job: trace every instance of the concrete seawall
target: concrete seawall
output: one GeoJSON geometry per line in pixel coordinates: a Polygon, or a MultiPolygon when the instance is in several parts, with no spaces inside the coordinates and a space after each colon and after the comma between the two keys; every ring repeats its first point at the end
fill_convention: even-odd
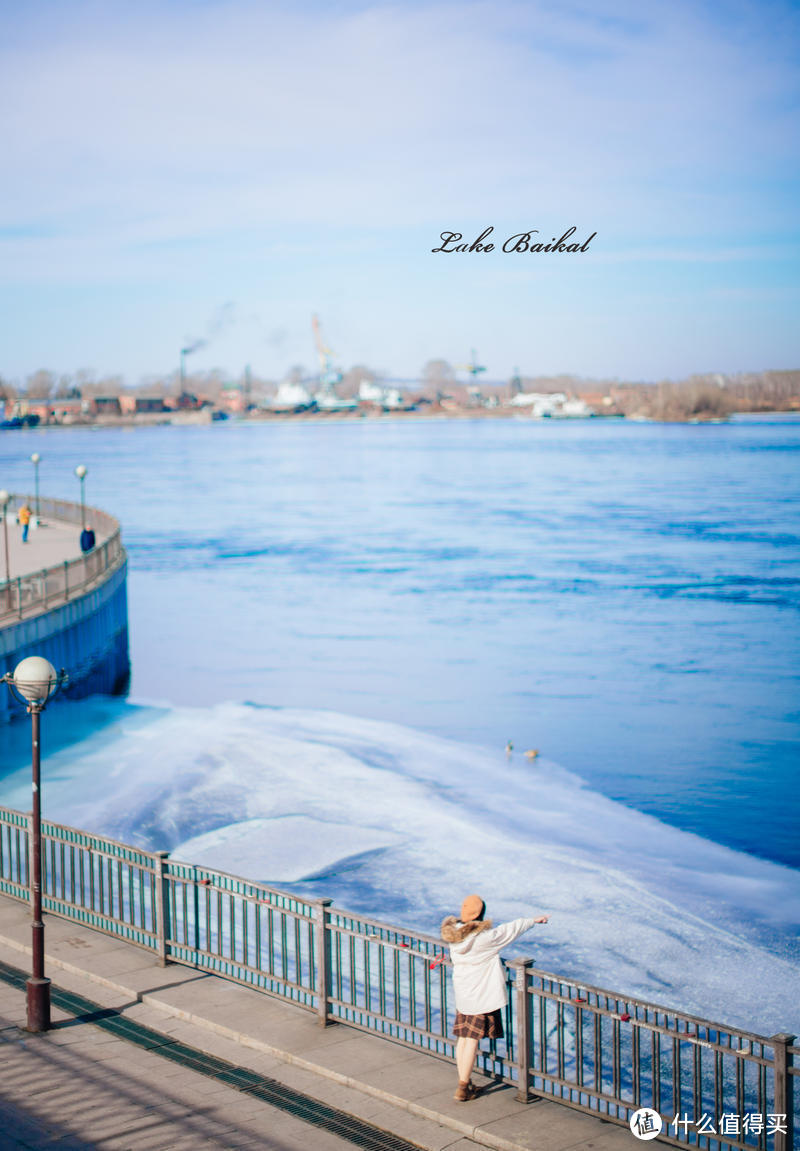
{"type": "MultiPolygon", "coordinates": [[[[58,669],[65,668],[71,677],[66,695],[77,698],[95,694],[120,694],[126,689],[129,678],[127,591],[127,558],[119,538],[119,523],[111,517],[94,509],[86,509],[98,531],[98,545],[80,585],[76,587],[75,576],[65,584],[64,569],[82,564],[76,537],[73,559],[61,562],[45,570],[33,569],[30,575],[12,583],[11,592],[17,594],[19,605],[18,618],[0,616],[0,674],[12,671],[19,661],[30,655],[43,655],[58,669]]],[[[70,524],[80,523],[81,507],[58,502],[57,509],[58,521],[70,524]]],[[[0,724],[21,710],[4,690],[0,695],[0,724]]],[[[16,497],[13,502],[16,507],[23,497],[16,497]]]]}

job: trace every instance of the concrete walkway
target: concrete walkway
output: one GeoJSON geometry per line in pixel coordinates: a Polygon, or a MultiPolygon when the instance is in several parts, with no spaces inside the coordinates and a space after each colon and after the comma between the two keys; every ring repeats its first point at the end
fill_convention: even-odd
{"type": "MultiPolygon", "coordinates": [[[[16,510],[9,513],[8,525],[9,565],[11,579],[34,573],[68,560],[73,560],[80,557],[80,525],[65,523],[51,519],[43,521],[36,529],[30,528],[27,544],[22,543],[20,526],[16,521],[16,510]]],[[[0,525],[0,582],[4,581],[6,576],[3,529],[0,525]]],[[[98,546],[107,538],[98,533],[96,542],[98,546]]]]}
{"type": "MultiPolygon", "coordinates": [[[[513,1088],[476,1077],[487,1088],[477,1100],[460,1104],[452,1100],[456,1077],[453,1064],[385,1039],[337,1024],[322,1029],[312,1014],[283,1001],[177,964],[162,968],[143,950],[52,915],[46,917],[46,971],[53,983],[192,1048],[259,1073],[430,1151],[467,1151],[474,1146],[517,1151],[630,1151],[637,1142],[628,1129],[552,1102],[517,1103],[513,1088]]],[[[235,1147],[255,1138],[264,1146],[327,1148],[321,1129],[306,1127],[305,1141],[281,1126],[277,1143],[273,1142],[265,1103],[185,1069],[179,1072],[154,1050],[143,1051],[85,1021],[78,1026],[61,1016],[61,1025],[48,1034],[8,1043],[25,1019],[24,995],[4,988],[0,997],[0,1027],[4,1027],[0,1091],[8,1106],[10,1086],[31,1075],[36,1085],[26,1104],[28,1123],[52,1121],[51,1077],[63,1073],[70,1101],[69,1120],[56,1108],[76,1146],[140,1148],[235,1147]],[[111,1101],[119,1075],[123,1075],[125,1108],[111,1101]],[[153,1126],[142,1118],[149,1099],[153,1126]]],[[[30,948],[30,918],[28,906],[0,895],[0,961],[28,971],[30,948]]],[[[27,1096],[18,1093],[9,1100],[15,1104],[27,1096]]],[[[17,1146],[49,1146],[31,1141],[17,1146]]]]}
{"type": "Polygon", "coordinates": [[[84,1020],[57,1009],[53,1010],[54,1029],[44,1035],[31,1036],[19,1027],[24,992],[0,982],[0,1148],[31,1151],[53,1147],[73,1151],[101,1148],[164,1151],[221,1151],[242,1147],[303,1151],[312,1146],[323,1151],[352,1151],[352,1144],[326,1131],[309,1128],[306,1123],[241,1092],[234,1087],[214,1082],[201,1074],[167,1062],[156,1053],[107,1034],[84,1020]]]}

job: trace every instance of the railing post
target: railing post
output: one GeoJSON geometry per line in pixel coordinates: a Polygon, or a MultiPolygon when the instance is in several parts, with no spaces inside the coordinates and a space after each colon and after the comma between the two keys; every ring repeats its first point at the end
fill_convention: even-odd
{"type": "Polygon", "coordinates": [[[69,597],[69,577],[68,573],[69,569],[69,561],[64,560],[64,599],[66,603],[69,597]]]}
{"type": "Polygon", "coordinates": [[[315,938],[316,968],[317,976],[315,989],[317,1001],[318,1023],[325,1028],[331,1021],[329,1014],[329,1002],[331,987],[331,934],[329,926],[330,919],[329,908],[333,902],[330,898],[314,901],[317,909],[315,938]]]}
{"type": "Polygon", "coordinates": [[[155,859],[155,911],[158,959],[159,965],[163,967],[167,965],[168,961],[167,957],[170,934],[169,893],[169,882],[166,866],[169,855],[168,851],[158,851],[154,853],[155,859]]]}
{"type": "Polygon", "coordinates": [[[518,1083],[517,1100],[523,1103],[531,1102],[530,1083],[530,996],[528,992],[528,969],[534,960],[527,958],[522,958],[511,961],[510,966],[515,969],[515,995],[516,1037],[515,1060],[518,1072],[518,1083]]]}
{"type": "Polygon", "coordinates": [[[43,605],[46,610],[47,604],[47,569],[43,569],[41,579],[42,577],[42,593],[43,605]]]}
{"type": "MultiPolygon", "coordinates": [[[[198,966],[198,956],[200,948],[200,920],[199,897],[199,888],[198,867],[193,865],[192,872],[192,882],[193,896],[192,900],[193,914],[193,930],[194,950],[193,963],[198,966]]],[[[230,942],[231,952],[232,959],[235,954],[235,941],[232,935],[230,942]]],[[[188,941],[188,928],[187,930],[187,943],[188,941]]]]}
{"type": "Polygon", "coordinates": [[[792,1034],[780,1033],[769,1038],[773,1047],[774,1089],[774,1112],[779,1115],[785,1115],[786,1132],[776,1131],[774,1138],[774,1151],[793,1151],[793,1084],[790,1072],[793,1062],[792,1054],[788,1049],[797,1037],[792,1034]]]}
{"type": "Polygon", "coordinates": [[[22,577],[18,576],[17,581],[18,616],[21,619],[23,615],[22,596],[22,577]]]}
{"type": "MultiPolygon", "coordinates": [[[[27,896],[29,904],[33,903],[32,869],[33,851],[33,817],[32,812],[25,812],[25,819],[24,861],[25,875],[25,884],[27,888],[27,896]]],[[[20,880],[22,878],[20,870],[20,880]]]]}

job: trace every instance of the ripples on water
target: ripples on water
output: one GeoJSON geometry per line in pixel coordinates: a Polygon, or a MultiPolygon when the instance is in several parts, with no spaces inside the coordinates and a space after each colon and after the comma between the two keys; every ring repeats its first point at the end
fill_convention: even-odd
{"type": "Polygon", "coordinates": [[[798,867],[798,606],[800,602],[800,422],[795,419],[754,419],[713,426],[665,426],[596,421],[574,423],[509,420],[274,424],[5,434],[0,442],[6,487],[29,487],[30,451],[41,451],[43,491],[77,497],[74,464],[89,464],[88,498],[120,515],[129,552],[134,695],[178,704],[246,700],[386,719],[481,746],[536,746],[614,799],[725,844],[798,867]]]}

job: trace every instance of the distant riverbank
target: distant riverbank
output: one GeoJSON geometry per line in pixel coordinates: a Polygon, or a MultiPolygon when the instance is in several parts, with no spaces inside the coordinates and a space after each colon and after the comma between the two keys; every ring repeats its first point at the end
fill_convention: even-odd
{"type": "Polygon", "coordinates": [[[195,427],[232,422],[254,424],[283,423],[321,423],[373,421],[414,421],[514,420],[539,423],[572,423],[593,420],[607,421],[616,420],[639,423],[688,424],[712,424],[724,422],[735,417],[800,414],[798,408],[768,408],[756,410],[731,411],[721,415],[710,412],[695,414],[658,416],[640,413],[628,414],[618,411],[595,412],[582,416],[536,416],[519,407],[479,408],[446,407],[431,405],[403,410],[331,410],[275,411],[259,410],[231,416],[212,408],[188,411],[140,413],[117,417],[77,418],[60,421],[24,421],[12,427],[0,427],[0,433],[28,430],[58,429],[69,430],[94,428],[111,429],[135,429],[159,427],[195,427]]]}

